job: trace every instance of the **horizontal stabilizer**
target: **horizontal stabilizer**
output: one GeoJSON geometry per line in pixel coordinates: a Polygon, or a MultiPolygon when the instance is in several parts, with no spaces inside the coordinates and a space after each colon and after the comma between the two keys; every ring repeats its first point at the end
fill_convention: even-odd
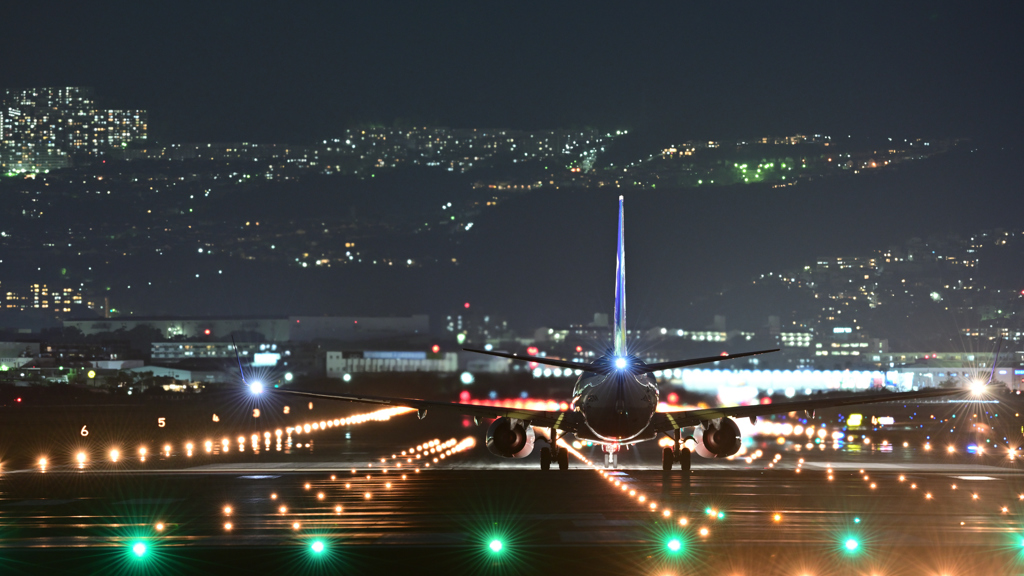
{"type": "Polygon", "coordinates": [[[463,350],[471,352],[495,356],[516,360],[578,370],[596,372],[607,371],[607,369],[601,370],[597,369],[591,364],[529,356],[521,356],[514,354],[465,348],[463,350]]]}
{"type": "Polygon", "coordinates": [[[644,367],[644,371],[651,372],[716,362],[726,360],[757,355],[779,351],[779,349],[766,350],[700,358],[676,361],[648,364],[644,367]]]}

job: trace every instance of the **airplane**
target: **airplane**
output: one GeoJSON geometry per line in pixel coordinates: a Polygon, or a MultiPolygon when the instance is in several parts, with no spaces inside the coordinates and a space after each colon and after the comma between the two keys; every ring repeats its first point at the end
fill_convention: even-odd
{"type": "Polygon", "coordinates": [[[960,393],[958,389],[919,390],[910,392],[861,394],[845,397],[667,412],[657,412],[659,394],[655,373],[665,370],[725,361],[779,351],[775,349],[648,364],[627,350],[626,323],[624,228],[623,196],[619,196],[619,205],[614,318],[611,349],[592,362],[587,363],[466,348],[466,351],[579,371],[569,411],[545,411],[354,394],[333,394],[280,389],[273,392],[288,395],[415,408],[421,420],[429,410],[452,412],[480,419],[494,419],[485,435],[485,446],[495,455],[507,458],[524,458],[532,453],[536,440],[535,427],[548,430],[547,446],[541,449],[541,469],[548,470],[554,461],[560,470],[568,470],[568,452],[556,443],[568,433],[603,446],[605,467],[616,468],[618,452],[625,446],[656,439],[659,434],[672,435],[672,446],[663,448],[663,470],[671,470],[677,461],[683,470],[690,470],[691,453],[684,443],[692,438],[698,455],[707,458],[724,458],[736,454],[741,448],[741,434],[735,418],[749,418],[753,424],[757,417],[800,411],[811,417],[816,409],[937,397],[960,393]]]}

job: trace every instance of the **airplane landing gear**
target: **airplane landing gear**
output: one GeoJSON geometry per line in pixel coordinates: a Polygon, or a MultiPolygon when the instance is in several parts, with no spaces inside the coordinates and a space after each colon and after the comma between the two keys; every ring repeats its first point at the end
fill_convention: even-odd
{"type": "Polygon", "coordinates": [[[546,471],[550,469],[552,459],[551,452],[550,448],[546,447],[542,447],[540,454],[540,460],[541,470],[546,471]]]}
{"type": "Polygon", "coordinates": [[[663,450],[663,471],[671,471],[676,459],[675,455],[671,447],[665,447],[663,450]]]}
{"type": "Polygon", "coordinates": [[[553,461],[557,463],[559,470],[568,470],[568,452],[565,448],[560,448],[557,443],[562,436],[556,436],[556,431],[551,428],[548,442],[550,447],[541,448],[541,469],[546,471],[550,469],[551,464],[553,461]]]}
{"type": "Polygon", "coordinates": [[[618,446],[612,445],[604,445],[604,464],[606,468],[610,468],[612,469],[617,468],[618,446]]]}
{"type": "Polygon", "coordinates": [[[683,447],[678,451],[678,455],[677,457],[680,463],[680,467],[683,472],[689,473],[691,466],[691,451],[687,448],[683,447]]]}

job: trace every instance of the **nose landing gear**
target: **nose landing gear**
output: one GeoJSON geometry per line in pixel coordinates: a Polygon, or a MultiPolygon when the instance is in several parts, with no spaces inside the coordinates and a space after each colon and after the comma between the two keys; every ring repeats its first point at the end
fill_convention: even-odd
{"type": "Polygon", "coordinates": [[[618,462],[618,455],[619,447],[616,445],[607,445],[603,445],[604,457],[604,466],[607,468],[617,468],[618,462]]]}

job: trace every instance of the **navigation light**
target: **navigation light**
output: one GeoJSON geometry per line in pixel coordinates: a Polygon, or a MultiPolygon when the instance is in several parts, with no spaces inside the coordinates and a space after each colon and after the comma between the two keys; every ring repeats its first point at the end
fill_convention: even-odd
{"type": "Polygon", "coordinates": [[[620,369],[624,369],[626,367],[627,363],[626,359],[621,357],[615,359],[615,364],[616,368],[620,369]]]}
{"type": "Polygon", "coordinates": [[[489,542],[489,547],[491,551],[496,553],[501,551],[503,547],[502,541],[496,539],[489,542]]]}
{"type": "Polygon", "coordinates": [[[258,395],[262,393],[264,389],[263,382],[255,381],[250,384],[249,388],[251,393],[255,395],[258,395]]]}

